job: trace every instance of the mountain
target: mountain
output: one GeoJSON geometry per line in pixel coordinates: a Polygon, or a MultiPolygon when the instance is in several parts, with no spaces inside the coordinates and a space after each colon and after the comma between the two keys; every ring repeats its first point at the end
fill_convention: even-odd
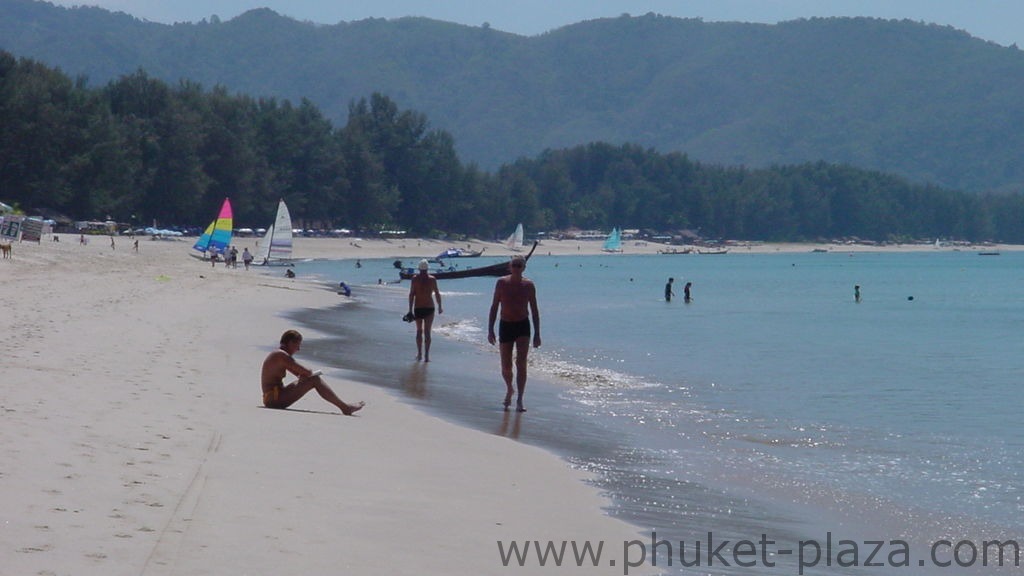
{"type": "Polygon", "coordinates": [[[595,141],[638,144],[664,152],[681,151],[702,162],[755,167],[821,160],[898,174],[915,181],[970,191],[1024,191],[1024,132],[1024,54],[1014,46],[1002,47],[951,28],[914,22],[858,18],[805,19],[778,24],[714,23],[649,14],[587,21],[531,37],[419,18],[373,19],[328,25],[299,22],[266,9],[253,10],[231,20],[162,25],[95,8],[65,8],[30,0],[0,0],[0,49],[54,65],[97,86],[138,69],[173,83],[185,79],[257,96],[310,100],[338,124],[344,123],[350,102],[379,90],[404,107],[424,112],[433,126],[452,133],[461,158],[489,168],[543,151],[595,141]]]}

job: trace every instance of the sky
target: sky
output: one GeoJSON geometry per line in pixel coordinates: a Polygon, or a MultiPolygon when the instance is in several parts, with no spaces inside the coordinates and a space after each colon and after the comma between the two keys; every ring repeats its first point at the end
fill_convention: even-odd
{"type": "Polygon", "coordinates": [[[525,35],[534,35],[584,20],[628,14],[636,16],[652,12],[669,16],[699,18],[709,21],[728,21],[772,23],[806,17],[849,16],[868,16],[889,19],[903,19],[951,26],[977,37],[1006,46],[1015,43],[1024,48],[1024,1],[1020,0],[69,0],[49,0],[55,4],[67,6],[82,5],[96,6],[160,23],[193,22],[216,15],[222,20],[228,20],[250,9],[265,7],[295,19],[325,24],[374,18],[395,18],[405,16],[420,16],[475,26],[487,23],[494,29],[525,35]]]}

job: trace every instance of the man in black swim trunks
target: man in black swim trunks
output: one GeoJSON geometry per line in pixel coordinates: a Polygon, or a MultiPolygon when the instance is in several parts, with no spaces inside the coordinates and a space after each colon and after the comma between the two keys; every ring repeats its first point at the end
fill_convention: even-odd
{"type": "Polygon", "coordinates": [[[434,300],[436,296],[436,313],[443,314],[441,295],[438,288],[436,278],[428,273],[429,264],[427,260],[423,259],[418,264],[419,273],[412,278],[409,296],[409,312],[414,316],[416,328],[417,361],[430,362],[431,331],[435,309],[434,300]]]}
{"type": "Polygon", "coordinates": [[[499,342],[501,361],[501,372],[506,385],[506,395],[503,403],[505,410],[509,409],[513,392],[513,349],[515,353],[515,376],[517,395],[517,412],[526,412],[523,401],[527,377],[527,360],[531,331],[531,318],[533,327],[533,347],[537,348],[541,346],[539,311],[536,298],[536,291],[534,283],[523,276],[526,262],[522,256],[514,256],[510,263],[510,274],[499,279],[496,284],[488,321],[488,342],[492,345],[499,342]],[[497,317],[500,306],[500,320],[497,339],[493,328],[497,317]]]}

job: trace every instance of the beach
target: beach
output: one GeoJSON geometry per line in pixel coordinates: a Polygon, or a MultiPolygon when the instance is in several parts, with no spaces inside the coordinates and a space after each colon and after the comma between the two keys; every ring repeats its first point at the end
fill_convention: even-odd
{"type": "MultiPolygon", "coordinates": [[[[213,267],[188,255],[193,239],[156,241],[141,237],[136,253],[129,238],[95,236],[81,246],[76,235],[62,234],[60,242],[14,243],[13,259],[1,261],[3,312],[0,321],[7,348],[1,373],[0,549],[4,550],[3,574],[226,574],[308,573],[483,574],[504,569],[497,542],[604,542],[606,555],[599,568],[561,566],[561,573],[623,574],[623,542],[645,538],[639,529],[604,513],[610,502],[588,476],[548,451],[492,433],[458,425],[417,409],[389,390],[341,377],[338,371],[297,356],[313,369],[326,368],[326,380],[345,401],[367,401],[365,410],[346,418],[312,392],[287,411],[262,409],[257,384],[260,364],[285,329],[294,327],[289,315],[297,310],[344,310],[346,300],[321,282],[285,278],[280,267],[265,271],[213,267]]],[[[451,246],[483,249],[489,257],[513,254],[497,242],[296,238],[295,254],[305,259],[401,259],[408,267],[451,246]]],[[[946,246],[878,247],[793,244],[756,244],[729,248],[732,253],[956,250],[946,246]]],[[[536,253],[566,256],[602,254],[600,241],[545,240],[536,253]]],[[[663,244],[626,242],[626,254],[656,254],[663,244]]],[[[549,573],[531,558],[516,573],[549,573]]],[[[302,328],[311,349],[321,335],[302,328]]],[[[233,244],[253,249],[255,238],[240,238],[233,244]]],[[[1016,246],[985,246],[984,250],[1019,250],[1016,246]]],[[[393,350],[371,351],[385,359],[393,350]]]]}
{"type": "MultiPolygon", "coordinates": [[[[1,370],[0,540],[6,574],[245,574],[302,573],[483,574],[502,570],[498,540],[604,540],[607,554],[639,535],[635,528],[603,513],[608,503],[583,474],[548,452],[498,436],[459,427],[418,411],[378,388],[324,374],[344,401],[367,401],[365,410],[346,418],[312,392],[286,412],[260,407],[259,364],[290,325],[284,314],[291,309],[336,307],[342,297],[318,284],[251,271],[216,268],[188,256],[192,240],[158,241],[140,238],[138,253],[127,238],[92,237],[82,246],[75,235],[63,234],[60,242],[14,243],[13,259],[1,261],[3,311],[0,322],[7,346],[1,370]]],[[[430,255],[440,243],[379,241],[299,239],[295,251],[305,257],[415,257],[430,255]]],[[[605,559],[601,568],[559,569],[571,573],[623,573],[605,559]]],[[[529,563],[516,573],[529,574],[550,571],[529,563]]],[[[240,239],[237,246],[253,246],[256,239],[240,239]]]]}

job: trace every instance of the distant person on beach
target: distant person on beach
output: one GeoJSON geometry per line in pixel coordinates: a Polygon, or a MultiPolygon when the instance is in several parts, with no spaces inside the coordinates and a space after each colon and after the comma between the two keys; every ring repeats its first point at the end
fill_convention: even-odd
{"type": "Polygon", "coordinates": [[[289,268],[289,269],[286,270],[285,275],[288,278],[293,278],[296,276],[295,275],[294,271],[289,268]]]}
{"type": "Polygon", "coordinates": [[[250,253],[247,247],[244,247],[242,257],[245,270],[248,270],[254,258],[251,252],[250,253]]]}
{"type": "Polygon", "coordinates": [[[672,298],[674,295],[673,286],[674,278],[670,277],[665,287],[664,295],[667,302],[671,302],[672,298]]]}
{"type": "Polygon", "coordinates": [[[429,263],[424,259],[419,262],[418,268],[419,272],[412,278],[408,300],[409,304],[409,312],[413,315],[416,326],[416,340],[417,352],[416,361],[430,362],[431,333],[435,307],[434,299],[436,298],[436,313],[442,314],[443,310],[436,278],[428,273],[429,263]]]}
{"type": "Polygon", "coordinates": [[[268,408],[282,409],[287,408],[314,388],[322,398],[339,408],[346,415],[351,415],[364,407],[365,403],[347,404],[339,398],[320,376],[297,362],[293,356],[301,347],[302,335],[296,330],[287,330],[281,336],[279,349],[269,353],[262,365],[261,382],[264,406],[268,408]],[[285,385],[284,379],[289,372],[298,377],[298,381],[285,385]]]}
{"type": "Polygon", "coordinates": [[[513,393],[513,348],[515,352],[515,376],[517,395],[517,412],[526,412],[523,401],[527,378],[527,361],[531,331],[531,318],[533,330],[533,348],[541,347],[539,310],[537,304],[535,284],[523,275],[526,265],[526,259],[517,255],[512,258],[509,265],[510,274],[499,279],[496,283],[488,320],[488,342],[493,345],[498,341],[501,360],[501,373],[506,385],[506,395],[502,406],[508,411],[513,393]],[[494,325],[499,315],[500,307],[500,322],[496,339],[494,325]]]}
{"type": "Polygon", "coordinates": [[[691,290],[692,282],[687,282],[684,286],[684,302],[689,304],[692,300],[691,295],[691,290]]]}

